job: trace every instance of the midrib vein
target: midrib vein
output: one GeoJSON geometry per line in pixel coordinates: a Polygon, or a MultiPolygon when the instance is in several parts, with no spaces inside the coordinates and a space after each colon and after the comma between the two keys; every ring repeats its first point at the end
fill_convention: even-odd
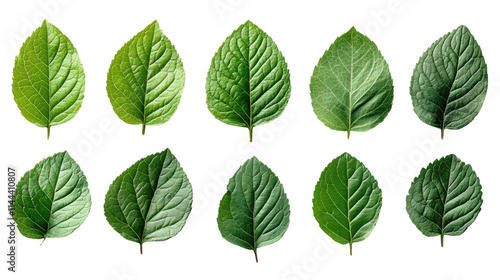
{"type": "MultiPolygon", "coordinates": [[[[54,203],[55,198],[56,196],[57,188],[57,184],[59,180],[59,176],[61,172],[62,167],[64,160],[65,155],[63,155],[63,157],[59,166],[57,170],[57,179],[54,188],[54,190],[51,201],[51,207],[49,215],[49,220],[48,218],[46,233],[44,234],[44,238],[46,238],[49,231],[52,218],[54,203]]],[[[50,184],[50,179],[49,182],[49,186],[50,184]]]]}
{"type": "MultiPolygon", "coordinates": [[[[158,183],[161,177],[161,175],[165,167],[165,165],[166,155],[162,163],[162,169],[161,169],[159,174],[155,185],[151,184],[151,187],[154,188],[153,196],[152,196],[147,209],[146,214],[145,216],[142,216],[144,221],[144,226],[142,230],[141,237],[141,244],[144,243],[144,239],[145,239],[144,235],[146,231],[146,227],[149,219],[149,215],[151,207],[152,204],[158,191],[158,183]]],[[[149,164],[152,164],[154,160],[154,157],[153,159],[148,165],[148,174],[149,172],[149,164]]]]}
{"type": "Polygon", "coordinates": [[[246,30],[246,35],[248,39],[247,57],[248,65],[248,82],[247,89],[249,96],[249,128],[251,129],[253,126],[253,121],[252,102],[251,82],[251,68],[252,70],[250,55],[250,49],[251,45],[250,32],[251,25],[249,24],[247,29],[246,30]]]}
{"type": "Polygon", "coordinates": [[[454,159],[452,157],[451,161],[449,171],[450,169],[450,173],[448,175],[448,179],[447,184],[445,187],[443,184],[443,186],[445,190],[445,195],[443,203],[443,211],[441,217],[441,235],[444,235],[445,222],[446,208],[448,202],[448,198],[450,183],[452,175],[452,171],[454,163],[454,159]]]}
{"type": "Polygon", "coordinates": [[[352,106],[352,94],[353,72],[353,68],[354,58],[353,60],[354,52],[354,45],[353,47],[354,41],[354,33],[351,33],[351,58],[350,69],[350,82],[349,99],[349,103],[348,110],[349,108],[348,121],[348,131],[352,130],[351,129],[351,124],[352,106]]]}
{"type": "MultiPolygon", "coordinates": [[[[442,126],[441,129],[444,130],[445,128],[445,123],[446,113],[448,106],[449,101],[451,94],[453,85],[456,79],[459,68],[460,56],[461,48],[462,44],[463,32],[462,32],[459,39],[458,50],[457,54],[456,52],[457,58],[457,63],[453,79],[451,81],[452,83],[450,88],[449,89],[448,95],[446,99],[445,106],[443,112],[442,126]]],[[[450,42],[449,48],[455,53],[450,42]]],[[[443,41],[443,47],[446,42],[447,41],[443,41]]]]}
{"type": "Polygon", "coordinates": [[[150,66],[151,54],[153,48],[156,30],[156,24],[153,28],[153,32],[149,49],[147,53],[147,64],[145,65],[146,69],[146,80],[143,86],[143,124],[146,124],[146,104],[147,86],[149,81],[149,77],[150,73],[149,70],[150,66]]]}
{"type": "Polygon", "coordinates": [[[256,190],[254,188],[253,178],[254,170],[254,166],[252,162],[251,171],[251,175],[252,183],[251,188],[252,188],[251,192],[252,198],[252,227],[253,245],[253,250],[256,250],[257,248],[257,243],[255,231],[255,200],[255,194],[256,190]]]}
{"type": "Polygon", "coordinates": [[[48,97],[47,101],[48,107],[48,120],[47,127],[49,127],[51,123],[51,97],[51,90],[50,71],[50,60],[49,53],[50,55],[49,38],[49,32],[47,24],[45,28],[46,34],[46,41],[47,61],[47,69],[48,89],[48,97]]]}
{"type": "Polygon", "coordinates": [[[347,196],[346,200],[347,204],[347,215],[349,234],[349,242],[352,243],[353,243],[352,233],[350,215],[350,206],[349,199],[350,201],[349,186],[349,176],[348,169],[349,171],[348,164],[348,160],[349,160],[346,155],[346,174],[347,182],[346,180],[347,192],[347,196]]]}

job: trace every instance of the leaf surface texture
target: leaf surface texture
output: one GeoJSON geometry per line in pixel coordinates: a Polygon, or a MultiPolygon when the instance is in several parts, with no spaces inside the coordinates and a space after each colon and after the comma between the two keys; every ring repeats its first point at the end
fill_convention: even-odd
{"type": "Polygon", "coordinates": [[[18,55],[15,60],[12,89],[15,101],[23,116],[29,121],[40,127],[47,127],[47,137],[50,137],[50,127],[64,123],[72,119],[80,109],[84,97],[85,79],[83,67],[77,52],[70,40],[56,27],[45,20],[41,27],[37,28],[33,33],[23,44],[18,55]]]}
{"type": "Polygon", "coordinates": [[[276,175],[265,165],[254,157],[245,162],[236,172],[229,182],[226,193],[223,197],[220,203],[218,218],[217,217],[218,226],[223,238],[230,242],[243,248],[253,250],[257,261],[257,248],[274,243],[282,237],[288,228],[290,212],[288,200],[283,187],[276,175]]]}
{"type": "Polygon", "coordinates": [[[126,239],[140,244],[141,254],[143,243],[151,241],[161,241],[166,240],[176,235],[182,229],[191,210],[193,198],[191,185],[179,162],[167,148],[165,151],[148,156],[138,161],[118,176],[110,186],[105,199],[104,208],[106,219],[113,228],[126,239]]]}
{"type": "Polygon", "coordinates": [[[441,129],[443,137],[444,129],[459,129],[470,123],[479,113],[485,98],[488,84],[487,67],[480,47],[467,27],[461,26],[437,40],[424,52],[415,67],[411,81],[410,92],[415,113],[425,124],[441,129]]]}
{"type": "Polygon", "coordinates": [[[289,71],[283,55],[274,42],[264,31],[248,20],[231,34],[224,42],[214,56],[208,72],[206,84],[208,110],[219,120],[230,125],[249,128],[251,140],[253,127],[270,121],[278,117],[283,111],[289,100],[291,88],[289,71]]]}
{"type": "Polygon", "coordinates": [[[335,159],[325,168],[320,177],[314,191],[313,204],[313,209],[314,215],[322,230],[327,234],[335,241],[341,244],[350,244],[350,250],[352,256],[352,243],[365,240],[370,234],[377,223],[382,203],[382,196],[381,191],[376,180],[362,163],[348,153],[344,153],[335,159]]]}
{"type": "Polygon", "coordinates": [[[414,179],[410,188],[408,196],[406,198],[406,209],[412,221],[419,230],[426,236],[441,236],[441,242],[443,242],[444,235],[456,236],[462,234],[474,221],[481,210],[482,200],[482,193],[479,179],[470,165],[466,164],[454,155],[452,154],[428,164],[427,168],[421,170],[419,176],[414,179]]]}
{"type": "Polygon", "coordinates": [[[393,96],[393,81],[387,63],[375,44],[367,37],[360,33],[353,27],[346,33],[339,37],[335,41],[320,59],[311,77],[310,88],[313,108],[316,115],[326,126],[334,130],[347,131],[349,139],[350,131],[366,131],[376,126],[383,121],[392,108],[393,96]]]}
{"type": "Polygon", "coordinates": [[[67,152],[63,152],[44,159],[23,175],[16,186],[14,217],[20,233],[29,238],[42,239],[67,236],[80,226],[88,216],[91,205],[91,198],[88,187],[87,179],[76,162],[71,158],[67,152]]]}
{"type": "Polygon", "coordinates": [[[121,120],[129,124],[142,124],[144,135],[146,125],[158,125],[167,122],[172,116],[180,103],[181,95],[184,86],[185,76],[182,62],[175,48],[162,31],[156,20],[125,44],[116,54],[109,69],[107,81],[107,88],[108,96],[115,112],[121,120]]]}

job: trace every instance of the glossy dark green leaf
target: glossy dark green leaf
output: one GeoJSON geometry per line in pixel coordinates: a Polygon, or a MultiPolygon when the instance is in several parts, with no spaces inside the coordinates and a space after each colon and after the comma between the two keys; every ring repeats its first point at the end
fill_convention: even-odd
{"type": "Polygon", "coordinates": [[[419,176],[414,179],[406,199],[406,209],[412,221],[419,230],[426,236],[440,236],[442,247],[444,235],[456,236],[462,234],[474,221],[481,210],[482,200],[482,193],[479,179],[470,165],[466,164],[452,154],[433,162],[420,172],[419,176]]]}
{"type": "Polygon", "coordinates": [[[44,159],[23,175],[17,185],[15,193],[14,218],[21,234],[29,238],[42,239],[67,236],[80,226],[88,216],[91,205],[91,199],[86,178],[77,163],[71,158],[67,152],[63,152],[44,159]]]}
{"type": "Polygon", "coordinates": [[[410,89],[414,110],[418,117],[425,123],[441,130],[441,137],[443,137],[445,129],[459,129],[470,123],[480,111],[486,95],[488,83],[487,67],[481,49],[467,27],[461,26],[437,40],[424,52],[414,69],[410,89]]]}
{"type": "Polygon", "coordinates": [[[347,131],[348,139],[351,131],[366,131],[373,128],[383,121],[391,110],[393,99],[393,83],[387,63],[375,44],[367,37],[360,33],[353,27],[348,32],[337,38],[321,58],[314,70],[311,80],[310,87],[313,109],[318,118],[328,127],[334,130],[347,131]]]}
{"type": "Polygon", "coordinates": [[[283,187],[276,175],[265,165],[254,157],[245,162],[236,172],[229,181],[226,194],[223,197],[220,203],[218,218],[217,217],[218,226],[223,238],[230,242],[243,248],[253,250],[257,262],[257,248],[277,242],[284,234],[288,228],[290,212],[288,200],[283,187]]]}
{"type": "Polygon", "coordinates": [[[268,122],[278,117],[283,111],[288,102],[291,90],[289,70],[283,56],[272,39],[263,31],[251,22],[247,21],[236,30],[227,38],[214,56],[207,77],[206,86],[208,110],[219,120],[230,125],[249,128],[250,140],[252,142],[252,131],[255,126],[268,122]]]}
{"type": "Polygon", "coordinates": [[[121,120],[129,124],[142,124],[142,134],[144,134],[146,125],[158,125],[167,122],[172,116],[180,103],[181,95],[184,85],[185,75],[182,62],[173,45],[163,33],[156,20],[125,44],[116,54],[109,69],[107,81],[107,88],[108,96],[115,112],[121,120]]]}
{"type": "Polygon", "coordinates": [[[313,209],[314,215],[322,230],[330,236],[335,241],[341,244],[350,244],[350,253],[352,256],[352,243],[365,240],[370,234],[377,223],[382,203],[382,196],[381,191],[376,180],[362,163],[348,153],[344,153],[332,161],[323,171],[315,188],[313,202],[313,209]]]}
{"type": "Polygon", "coordinates": [[[51,126],[59,125],[70,120],[76,115],[80,108],[84,97],[85,79],[84,71],[77,52],[69,39],[56,27],[45,20],[41,27],[37,28],[31,36],[27,38],[15,60],[12,89],[15,101],[23,116],[29,121],[40,127],[47,127],[47,138],[49,138],[51,126]]]}
{"type": "Polygon", "coordinates": [[[118,176],[110,186],[105,198],[104,208],[106,219],[113,228],[126,239],[140,244],[140,251],[142,255],[143,243],[151,241],[164,241],[176,235],[182,229],[191,210],[193,198],[191,185],[179,162],[167,148],[165,151],[151,155],[138,161],[118,176]]]}

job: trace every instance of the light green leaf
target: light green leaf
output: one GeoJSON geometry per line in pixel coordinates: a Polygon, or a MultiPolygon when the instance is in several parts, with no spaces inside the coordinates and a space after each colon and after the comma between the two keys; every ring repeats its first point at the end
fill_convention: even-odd
{"type": "Polygon", "coordinates": [[[362,163],[348,153],[344,153],[332,161],[323,171],[315,188],[313,202],[313,209],[314,215],[322,230],[338,243],[350,245],[350,253],[352,256],[352,243],[365,240],[370,234],[377,223],[382,203],[382,196],[381,191],[376,180],[362,163]]]}
{"type": "Polygon", "coordinates": [[[217,221],[222,237],[231,243],[254,251],[256,261],[258,262],[257,253],[257,248],[277,242],[284,234],[288,228],[290,212],[288,200],[281,183],[274,173],[265,165],[254,157],[245,162],[236,172],[229,181],[226,194],[221,199],[217,221]]]}
{"type": "Polygon", "coordinates": [[[40,127],[47,127],[47,139],[50,137],[50,127],[69,121],[76,115],[80,108],[84,97],[85,79],[83,68],[76,50],[68,38],[56,27],[45,20],[42,25],[32,33],[23,44],[18,55],[15,60],[12,89],[15,101],[23,116],[29,121],[40,127]]]}
{"type": "Polygon", "coordinates": [[[115,112],[121,120],[129,124],[142,124],[142,134],[144,134],[146,125],[158,125],[167,122],[172,116],[178,107],[184,85],[185,75],[182,62],[174,47],[169,40],[163,33],[156,20],[125,44],[116,54],[112,62],[108,73],[107,84],[108,96],[115,112]]]}
{"type": "Polygon", "coordinates": [[[67,152],[63,152],[44,159],[23,175],[17,184],[14,201],[14,218],[20,232],[28,238],[41,239],[67,236],[80,226],[88,216],[91,205],[91,199],[86,178],[77,163],[71,158],[67,152]]]}
{"type": "Polygon", "coordinates": [[[236,30],[227,38],[214,56],[207,77],[206,86],[208,110],[219,120],[230,125],[249,128],[250,142],[252,141],[252,131],[255,126],[274,120],[282,113],[289,100],[291,88],[290,81],[290,75],[284,58],[274,42],[265,32],[248,20],[236,30]]]}
{"type": "Polygon", "coordinates": [[[359,32],[353,27],[348,32],[337,38],[321,58],[315,68],[311,78],[310,89],[313,109],[319,119],[328,127],[334,130],[347,131],[348,139],[351,131],[366,131],[376,126],[383,121],[391,109],[393,100],[393,83],[387,63],[375,44],[368,38],[359,32]]]}
{"type": "Polygon", "coordinates": [[[461,26],[440,38],[429,47],[423,54],[415,67],[411,81],[410,92],[414,110],[420,120],[429,125],[441,129],[441,138],[443,138],[445,129],[459,129],[470,123],[479,113],[485,98],[488,84],[487,67],[481,49],[467,27],[461,26]]]}
{"type": "Polygon", "coordinates": [[[426,236],[441,236],[441,246],[443,246],[444,235],[456,236],[462,234],[474,221],[481,210],[482,200],[482,194],[480,182],[478,178],[470,165],[466,164],[454,155],[452,154],[428,164],[427,168],[421,170],[419,176],[414,179],[410,188],[408,196],[406,198],[406,209],[412,221],[419,230],[426,236]]]}
{"type": "Polygon", "coordinates": [[[115,179],[106,194],[104,208],[106,219],[113,228],[126,239],[140,244],[140,251],[142,255],[143,243],[151,241],[164,241],[176,235],[182,229],[191,210],[193,198],[191,185],[179,162],[167,148],[165,151],[151,155],[138,161],[115,179]]]}

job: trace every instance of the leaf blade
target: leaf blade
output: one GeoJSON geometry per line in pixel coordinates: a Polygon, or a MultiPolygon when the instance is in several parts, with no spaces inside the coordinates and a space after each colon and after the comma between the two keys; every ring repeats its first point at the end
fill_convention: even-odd
{"type": "Polygon", "coordinates": [[[481,186],[479,179],[470,165],[466,164],[453,154],[451,154],[429,164],[426,168],[422,168],[419,175],[413,181],[406,199],[406,209],[409,216],[413,223],[422,234],[429,237],[441,235],[441,245],[443,245],[443,235],[457,236],[462,234],[475,220],[481,209],[482,201],[482,195],[481,186]]]}
{"type": "Polygon", "coordinates": [[[376,225],[382,204],[382,196],[381,191],[376,180],[362,163],[348,153],[344,153],[332,161],[324,170],[321,175],[315,188],[313,200],[313,209],[314,215],[322,230],[330,236],[335,241],[341,244],[349,244],[352,256],[352,244],[366,239],[376,225]]]}
{"type": "Polygon", "coordinates": [[[228,184],[228,190],[223,197],[220,204],[217,220],[219,229],[223,238],[229,242],[244,248],[249,249],[254,251],[257,259],[257,248],[277,242],[285,233],[288,227],[290,212],[288,200],[283,187],[274,173],[265,165],[254,157],[245,162],[238,170],[230,180],[228,184]]]}
{"type": "Polygon", "coordinates": [[[214,56],[207,75],[206,87],[207,97],[207,106],[210,112],[219,120],[230,125],[248,128],[251,136],[253,127],[274,120],[282,113],[288,102],[291,90],[289,70],[282,54],[272,39],[262,30],[251,22],[247,21],[231,34],[224,42],[214,56]]]}
{"type": "Polygon", "coordinates": [[[375,44],[369,38],[358,32],[354,27],[339,37],[335,41],[320,59],[314,70],[310,84],[310,93],[315,114],[326,126],[334,130],[347,131],[349,137],[351,131],[366,131],[375,127],[384,120],[392,108],[393,94],[393,83],[387,63],[375,44]]]}
{"type": "Polygon", "coordinates": [[[469,124],[479,113],[486,95],[488,82],[487,67],[480,47],[468,28],[460,25],[458,28],[446,34],[431,45],[422,55],[416,65],[412,77],[410,89],[414,111],[422,122],[434,127],[441,129],[443,135],[445,129],[457,130],[469,124]]]}
{"type": "Polygon", "coordinates": [[[164,241],[178,234],[182,229],[190,213],[193,201],[191,184],[179,163],[171,151],[167,149],[162,152],[151,155],[138,161],[117,177],[111,185],[106,195],[104,207],[107,222],[121,235],[126,239],[140,244],[142,254],[142,244],[151,241],[164,241]]]}
{"type": "Polygon", "coordinates": [[[63,152],[44,159],[23,175],[17,185],[15,193],[15,200],[14,218],[21,233],[28,238],[41,239],[67,236],[79,227],[85,220],[89,213],[91,205],[91,199],[86,178],[77,163],[71,158],[67,152],[63,152]]]}
{"type": "Polygon", "coordinates": [[[85,76],[81,62],[77,52],[69,39],[56,27],[45,20],[23,44],[18,55],[15,60],[12,88],[14,99],[23,116],[29,121],[40,127],[47,127],[49,132],[50,127],[64,123],[72,119],[80,109],[84,96],[85,76]]]}
{"type": "Polygon", "coordinates": [[[175,48],[159,27],[159,23],[155,20],[126,43],[116,54],[109,68],[107,82],[107,92],[114,111],[120,119],[129,124],[142,124],[144,130],[146,125],[159,125],[168,121],[174,114],[180,102],[185,80],[185,74],[182,62],[175,48]]]}

